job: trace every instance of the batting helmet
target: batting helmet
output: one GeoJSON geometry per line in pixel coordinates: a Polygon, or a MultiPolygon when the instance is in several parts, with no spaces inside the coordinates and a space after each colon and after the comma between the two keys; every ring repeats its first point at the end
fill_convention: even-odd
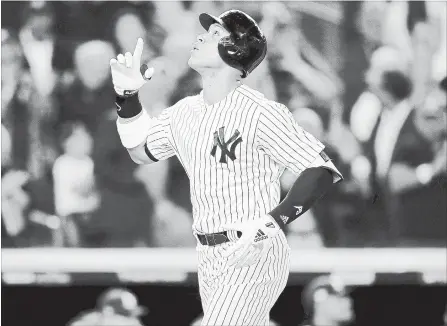
{"type": "Polygon", "coordinates": [[[221,39],[218,45],[218,52],[223,61],[230,66],[242,72],[242,78],[244,78],[256,68],[262,61],[265,57],[267,49],[267,42],[265,37],[256,22],[249,16],[243,12],[238,10],[229,10],[217,17],[211,15],[203,12],[199,17],[200,23],[207,31],[211,25],[217,23],[224,27],[231,34],[221,39]]]}

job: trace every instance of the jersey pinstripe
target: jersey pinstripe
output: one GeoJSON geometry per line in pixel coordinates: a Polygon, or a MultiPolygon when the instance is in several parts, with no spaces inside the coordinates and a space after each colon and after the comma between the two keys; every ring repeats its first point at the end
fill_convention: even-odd
{"type": "Polygon", "coordinates": [[[245,221],[258,218],[267,213],[279,204],[280,196],[280,187],[279,178],[286,167],[298,175],[310,165],[324,148],[323,144],[297,124],[288,108],[281,104],[267,99],[260,93],[245,85],[241,85],[228,94],[223,100],[213,105],[206,105],[201,94],[186,98],[166,109],[158,117],[153,118],[146,144],[148,154],[159,161],[177,155],[189,178],[190,182],[194,222],[193,231],[199,233],[211,233],[223,231],[223,224],[245,221]]]}

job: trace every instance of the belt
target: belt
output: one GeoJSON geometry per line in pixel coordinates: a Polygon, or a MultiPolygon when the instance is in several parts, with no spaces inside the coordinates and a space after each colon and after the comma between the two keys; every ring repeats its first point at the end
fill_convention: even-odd
{"type": "MultiPolygon", "coordinates": [[[[225,243],[230,241],[226,231],[223,232],[207,234],[197,234],[197,237],[199,241],[202,245],[214,246],[225,243]]],[[[238,238],[242,235],[242,232],[238,231],[237,234],[238,238]]]]}

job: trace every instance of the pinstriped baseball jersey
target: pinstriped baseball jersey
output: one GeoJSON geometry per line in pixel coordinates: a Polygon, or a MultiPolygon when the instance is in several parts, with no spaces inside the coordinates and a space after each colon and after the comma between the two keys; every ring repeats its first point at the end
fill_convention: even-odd
{"type": "Polygon", "coordinates": [[[324,148],[323,144],[299,126],[288,109],[283,105],[267,99],[260,93],[243,84],[232,91],[221,101],[212,105],[206,105],[202,94],[186,98],[166,109],[157,118],[153,118],[146,145],[146,153],[159,161],[177,155],[189,178],[194,221],[193,230],[199,233],[211,233],[223,231],[223,224],[245,221],[258,218],[270,211],[280,203],[280,177],[285,168],[291,169],[294,173],[299,174],[310,165],[324,148]]]}

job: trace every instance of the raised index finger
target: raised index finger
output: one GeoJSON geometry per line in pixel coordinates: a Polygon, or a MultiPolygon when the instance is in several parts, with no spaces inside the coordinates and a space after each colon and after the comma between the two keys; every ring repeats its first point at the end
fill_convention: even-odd
{"type": "Polygon", "coordinates": [[[133,57],[134,65],[137,67],[139,67],[141,62],[141,58],[143,50],[143,47],[144,43],[142,38],[138,38],[134,52],[133,57]]]}

